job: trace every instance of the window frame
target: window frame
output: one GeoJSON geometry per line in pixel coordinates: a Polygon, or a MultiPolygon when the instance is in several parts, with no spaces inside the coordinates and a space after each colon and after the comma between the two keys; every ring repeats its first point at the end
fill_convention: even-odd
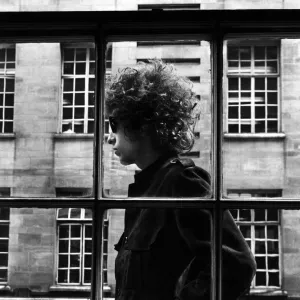
{"type": "MultiPolygon", "coordinates": [[[[84,265],[85,263],[85,253],[86,253],[84,249],[86,240],[92,240],[92,237],[86,237],[85,231],[88,226],[92,226],[92,218],[85,217],[86,210],[81,208],[77,208],[80,212],[80,218],[73,218],[70,216],[72,208],[68,208],[68,217],[64,218],[60,218],[59,215],[60,208],[58,208],[56,212],[57,235],[56,264],[56,269],[55,284],[59,286],[65,286],[69,287],[74,286],[90,286],[91,283],[84,282],[84,270],[86,269],[84,265]],[[59,265],[59,258],[60,254],[59,249],[59,241],[63,239],[60,236],[60,230],[61,226],[71,226],[76,225],[80,226],[80,239],[78,238],[75,240],[80,240],[80,259],[79,274],[80,274],[78,283],[74,283],[68,282],[66,283],[58,281],[59,265]]],[[[71,269],[68,265],[66,269],[68,274],[67,276],[69,279],[69,272],[71,269]]],[[[68,254],[68,258],[73,253],[68,251],[67,256],[68,254]]],[[[72,241],[72,236],[71,238],[70,234],[67,240],[72,241]]],[[[92,256],[92,252],[90,255],[92,256]]]]}
{"type": "MultiPolygon", "coordinates": [[[[61,92],[60,101],[61,99],[60,112],[60,120],[59,133],[66,134],[66,133],[85,134],[83,135],[94,134],[89,132],[89,122],[95,122],[95,120],[89,117],[89,109],[95,109],[95,106],[89,105],[89,93],[94,94],[95,99],[95,91],[90,91],[89,86],[90,79],[94,79],[95,83],[95,72],[90,74],[90,67],[91,63],[90,56],[90,49],[95,49],[93,44],[73,43],[66,44],[61,44],[61,92]],[[85,74],[76,74],[75,67],[77,64],[76,56],[72,62],[73,68],[73,74],[64,74],[64,63],[65,65],[64,50],[67,49],[71,49],[76,51],[76,49],[85,49],[85,74]],[[63,113],[64,105],[63,101],[64,93],[64,83],[65,79],[73,79],[73,89],[67,93],[73,95],[73,102],[74,102],[71,106],[73,112],[71,121],[68,123],[72,125],[71,126],[70,131],[63,131],[64,118],[63,113]],[[74,129],[76,124],[76,120],[75,109],[83,106],[75,104],[75,100],[76,90],[76,79],[84,79],[85,83],[85,87],[84,90],[80,91],[84,98],[84,103],[83,110],[84,108],[83,125],[83,132],[76,132],[74,129]]],[[[92,63],[97,64],[93,59],[92,63]]]]}
{"type": "MultiPolygon", "coordinates": [[[[255,40],[247,39],[247,41],[243,40],[228,40],[224,48],[225,69],[224,80],[224,99],[226,99],[226,127],[225,125],[227,135],[240,135],[242,136],[246,134],[255,135],[276,135],[280,133],[281,127],[281,69],[280,40],[274,39],[258,40],[260,39],[255,40]],[[238,118],[229,118],[229,110],[230,106],[229,97],[229,93],[233,91],[229,89],[229,78],[237,78],[239,83],[242,78],[250,78],[250,132],[242,131],[241,128],[244,119],[248,122],[248,118],[242,118],[241,113],[241,107],[244,107],[242,101],[240,101],[241,97],[239,95],[239,100],[235,105],[238,109],[238,118]],[[266,80],[269,78],[277,78],[277,90],[276,88],[277,98],[276,103],[271,105],[273,108],[276,104],[277,109],[277,114],[276,119],[268,117],[268,111],[269,103],[265,102],[264,106],[265,110],[265,116],[262,118],[256,118],[255,109],[257,106],[255,100],[255,95],[256,91],[254,82],[256,78],[262,78],[266,80]],[[254,46],[269,47],[276,47],[277,57],[276,59],[277,63],[277,73],[260,73],[254,72],[254,65],[255,61],[254,54],[254,46]],[[227,55],[229,47],[250,47],[250,72],[242,72],[240,66],[238,72],[229,72],[229,60],[227,55]],[[262,120],[265,124],[265,129],[261,132],[257,132],[255,126],[255,120],[262,120]],[[267,124],[270,119],[277,122],[276,131],[268,131],[269,128],[267,124]],[[229,123],[238,125],[238,132],[229,131],[229,123]]],[[[238,90],[233,92],[240,94],[244,91],[238,86],[238,90]]],[[[268,93],[267,84],[266,85],[263,93],[268,93]]],[[[265,62],[269,61],[265,56],[265,62]]],[[[241,62],[240,57],[237,62],[241,62]]]]}
{"type": "MultiPolygon", "coordinates": [[[[269,225],[276,226],[277,228],[278,253],[275,255],[278,256],[278,272],[279,286],[260,286],[256,285],[256,275],[251,284],[250,291],[253,293],[261,291],[265,292],[277,290],[282,290],[283,257],[282,250],[282,241],[281,224],[282,226],[281,217],[281,210],[278,210],[275,208],[271,208],[277,211],[277,220],[260,220],[256,221],[255,218],[256,209],[249,209],[250,213],[250,220],[244,220],[236,219],[234,215],[233,216],[238,227],[245,226],[245,225],[250,226],[250,239],[249,237],[246,239],[250,240],[251,246],[250,246],[254,256],[256,256],[255,249],[255,243],[257,238],[255,236],[255,226],[263,226],[265,227],[269,225]]],[[[257,195],[261,194],[261,195],[265,194],[265,197],[279,197],[279,195],[282,195],[282,190],[278,189],[270,190],[265,190],[259,189],[255,190],[247,189],[246,190],[240,189],[228,189],[227,192],[228,195],[232,194],[232,197],[236,197],[240,198],[245,197],[242,195],[248,194],[247,198],[248,197],[258,197],[257,195]]],[[[258,255],[258,256],[267,258],[270,253],[266,250],[265,255],[258,255]]],[[[237,215],[240,215],[240,209],[236,209],[237,215]]],[[[267,264],[265,268],[266,274],[269,269],[268,269],[267,264]]],[[[264,239],[265,243],[268,240],[266,235],[264,239]]],[[[269,209],[263,209],[266,214],[269,209]]],[[[267,283],[267,277],[266,280],[267,283]]]]}
{"type": "Polygon", "coordinates": [[[208,208],[212,210],[213,219],[212,260],[212,299],[221,299],[221,228],[223,211],[232,208],[267,208],[275,205],[280,209],[300,209],[300,201],[293,198],[280,198],[272,199],[260,198],[254,201],[249,198],[241,200],[225,198],[222,192],[222,151],[223,129],[223,98],[222,94],[223,72],[223,42],[229,33],[246,36],[250,34],[275,36],[288,34],[299,36],[300,30],[299,14],[300,10],[277,10],[197,11],[181,11],[135,12],[131,11],[119,12],[58,12],[4,13],[0,13],[1,38],[13,42],[30,40],[39,41],[55,40],[54,36],[71,39],[77,37],[94,37],[96,42],[96,77],[98,81],[96,88],[95,132],[94,149],[94,193],[92,198],[24,198],[20,197],[0,199],[0,207],[38,207],[49,208],[72,207],[93,208],[93,259],[91,299],[102,299],[102,233],[104,210],[114,208],[141,207],[153,207],[208,208]],[[195,199],[162,199],[156,198],[150,199],[132,198],[122,199],[106,197],[101,188],[102,142],[104,121],[103,110],[105,63],[105,46],[108,36],[117,39],[132,38],[136,40],[137,36],[148,36],[150,40],[158,36],[165,37],[171,34],[183,35],[194,34],[204,34],[212,37],[212,85],[213,105],[212,109],[213,123],[213,198],[199,201],[195,199]]]}
{"type": "MultiPolygon", "coordinates": [[[[16,45],[10,43],[8,44],[5,43],[0,45],[0,51],[4,49],[5,49],[5,53],[4,72],[0,72],[0,79],[3,79],[3,92],[1,92],[3,104],[2,107],[2,117],[0,114],[0,120],[2,124],[1,126],[0,124],[0,135],[11,134],[15,133],[14,132],[14,105],[11,106],[5,105],[6,103],[5,99],[7,94],[12,94],[13,96],[13,103],[15,103],[15,81],[16,59],[16,45]],[[13,63],[15,66],[14,68],[10,69],[12,71],[8,72],[6,67],[7,63],[7,50],[9,49],[13,49],[15,55],[13,63]],[[14,84],[14,86],[13,91],[6,92],[6,83],[7,79],[12,80],[13,80],[14,84]],[[7,108],[12,110],[12,119],[7,119],[5,116],[5,112],[7,108]],[[9,131],[5,131],[5,123],[10,123],[12,124],[11,129],[13,130],[9,131]]],[[[12,61],[9,62],[12,63],[12,61]]]]}

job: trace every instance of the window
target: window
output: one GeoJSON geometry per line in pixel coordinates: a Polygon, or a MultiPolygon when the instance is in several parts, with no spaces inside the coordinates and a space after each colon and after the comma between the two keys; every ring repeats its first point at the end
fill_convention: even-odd
{"type": "Polygon", "coordinates": [[[12,133],[13,131],[14,102],[15,82],[15,46],[5,46],[0,48],[0,133],[12,133]]]}
{"type": "MultiPolygon", "coordinates": [[[[231,210],[231,212],[255,257],[257,265],[257,270],[256,275],[252,283],[252,288],[277,288],[281,287],[281,271],[280,267],[281,263],[280,254],[280,210],[271,208],[269,209],[243,209],[231,210]]],[[[229,191],[228,196],[233,197],[259,197],[281,197],[281,191],[229,191]]]]}
{"type": "Polygon", "coordinates": [[[279,48],[276,44],[264,45],[260,45],[256,43],[252,45],[232,45],[229,43],[227,49],[227,55],[228,69],[227,73],[228,81],[228,133],[275,133],[279,131],[279,73],[279,48]]]}
{"type": "MultiPolygon", "coordinates": [[[[9,244],[9,238],[10,216],[10,209],[7,207],[1,207],[0,210],[0,284],[3,284],[7,283],[8,277],[8,264],[9,244]]],[[[0,198],[9,197],[10,195],[10,188],[0,188],[0,198]]]]}
{"type": "Polygon", "coordinates": [[[58,251],[57,274],[57,284],[67,284],[69,285],[74,284],[86,285],[91,283],[92,252],[92,210],[76,208],[62,208],[57,210],[58,236],[58,251]]]}
{"type": "Polygon", "coordinates": [[[8,256],[9,236],[10,214],[10,209],[8,208],[0,208],[0,284],[7,283],[8,277],[8,256]]]}
{"type": "Polygon", "coordinates": [[[94,93],[95,85],[95,52],[94,48],[80,48],[64,47],[63,50],[62,85],[62,96],[63,100],[62,111],[62,133],[94,133],[94,107],[95,97],[94,93]]]}
{"type": "MultiPolygon", "coordinates": [[[[112,62],[113,54],[112,56],[113,48],[113,43],[109,42],[107,45],[105,58],[106,68],[106,76],[107,80],[111,75],[112,71],[112,62]]],[[[109,133],[110,135],[111,130],[109,125],[109,121],[110,120],[106,119],[103,121],[105,122],[104,127],[105,140],[107,140],[109,133]]]]}
{"type": "MultiPolygon", "coordinates": [[[[32,128],[31,115],[19,125],[27,127],[23,135],[16,135],[16,142],[12,139],[1,141],[1,152],[7,149],[14,154],[13,168],[1,169],[1,181],[14,183],[12,198],[0,199],[1,210],[8,206],[21,208],[14,221],[20,221],[18,227],[10,227],[17,231],[15,237],[21,239],[26,247],[9,253],[10,262],[21,262],[8,272],[16,278],[14,291],[24,287],[30,289],[37,287],[35,296],[52,297],[46,288],[55,281],[61,285],[91,285],[91,300],[102,300],[102,284],[106,279],[102,274],[103,256],[106,252],[101,234],[104,229],[105,210],[133,207],[210,209],[213,214],[213,242],[211,300],[221,300],[221,217],[224,209],[239,209],[236,218],[244,232],[248,225],[248,239],[254,250],[263,249],[264,244],[267,250],[270,242],[275,252],[255,253],[260,260],[258,273],[261,277],[254,280],[254,285],[269,287],[281,286],[281,270],[277,266],[276,259],[284,249],[276,251],[276,243],[280,243],[280,228],[277,239],[275,227],[283,224],[283,220],[276,217],[272,210],[275,206],[281,210],[281,217],[284,210],[292,210],[286,216],[285,223],[289,222],[290,235],[286,241],[299,241],[299,235],[292,226],[299,221],[299,178],[297,161],[299,146],[297,142],[298,118],[291,119],[288,125],[295,130],[281,149],[289,154],[284,155],[276,149],[271,153],[284,158],[284,166],[275,170],[283,176],[281,183],[291,182],[292,188],[284,193],[284,199],[274,199],[260,194],[259,202],[254,200],[250,192],[244,197],[225,197],[222,193],[223,168],[222,163],[224,148],[222,121],[224,112],[222,91],[223,71],[223,44],[228,38],[224,33],[247,36],[249,32],[260,38],[276,33],[276,38],[281,35],[290,40],[289,31],[299,39],[300,26],[298,10],[275,10],[268,12],[222,11],[201,11],[135,12],[59,12],[39,12],[27,14],[9,13],[1,15],[1,38],[6,39],[25,39],[27,44],[54,44],[55,48],[60,41],[73,43],[78,41],[78,36],[95,39],[99,53],[97,87],[102,93],[98,94],[95,102],[100,118],[96,118],[97,125],[104,125],[100,102],[103,98],[104,58],[100,46],[110,39],[116,42],[149,39],[166,40],[173,36],[183,39],[197,38],[209,41],[212,51],[208,56],[212,79],[204,89],[208,94],[201,92],[201,106],[206,99],[213,99],[210,105],[206,106],[207,118],[200,117],[211,127],[212,138],[206,141],[204,150],[199,153],[204,162],[203,155],[212,144],[213,149],[209,153],[212,162],[211,173],[214,189],[211,199],[126,199],[103,193],[103,167],[107,160],[103,159],[102,138],[96,131],[94,136],[95,154],[93,158],[93,195],[76,197],[60,195],[53,199],[56,184],[61,186],[65,177],[72,187],[87,174],[81,167],[85,162],[80,155],[87,150],[80,137],[72,140],[77,148],[63,139],[58,140],[73,155],[62,173],[62,167],[52,156],[54,151],[57,158],[61,155],[52,136],[56,128],[49,122],[57,119],[58,111],[49,106],[54,112],[49,118],[41,113],[40,125],[32,128]],[[100,233],[93,236],[93,267],[89,262],[92,252],[83,245],[91,242],[91,224],[95,233],[100,233]],[[16,271],[26,266],[26,276],[16,271]],[[51,261],[43,266],[34,263],[46,260],[51,261]],[[91,210],[100,219],[91,219],[91,210]],[[48,232],[42,227],[47,220],[48,232]],[[28,228],[32,229],[31,234],[24,233],[28,228]],[[38,131],[32,136],[32,129],[38,131]],[[52,245],[57,241],[57,248],[52,245]],[[258,225],[261,230],[255,231],[258,225]]],[[[267,43],[263,45],[240,45],[235,48],[250,47],[251,59],[243,58],[241,53],[229,59],[238,63],[239,72],[225,71],[226,80],[234,79],[224,94],[236,99],[231,106],[238,106],[238,113],[233,112],[227,123],[237,127],[229,127],[228,132],[243,133],[241,119],[250,112],[240,112],[242,105],[243,93],[250,93],[251,114],[247,119],[253,133],[259,132],[266,133],[279,130],[279,113],[268,115],[268,107],[279,107],[279,75],[267,67],[268,63],[277,60],[277,73],[279,73],[279,48],[275,59],[268,54],[274,45],[267,43]],[[261,69],[264,60],[265,73],[257,77],[254,71],[255,59],[255,47],[264,47],[265,59],[257,59],[257,69],[261,69]],[[265,118],[255,116],[256,97],[261,100],[262,95],[254,93],[265,93],[265,118]],[[240,70],[243,60],[248,70],[250,61],[251,73],[242,74],[240,70]]],[[[71,56],[64,53],[62,81],[56,71],[54,77],[62,82],[62,97],[54,103],[54,108],[61,106],[62,121],[60,132],[91,133],[89,122],[94,122],[94,118],[88,118],[89,102],[89,95],[94,93],[88,87],[88,82],[96,78],[90,73],[91,53],[86,47],[70,47],[71,56]],[[79,74],[82,70],[81,64],[86,64],[85,73],[79,74]],[[76,99],[77,94],[83,94],[83,100],[76,99]]],[[[294,299],[299,293],[299,283],[295,265],[295,258],[299,263],[298,244],[289,245],[290,249],[284,254],[286,261],[281,265],[291,269],[291,273],[283,281],[294,299]]],[[[258,153],[254,158],[258,164],[249,163],[242,171],[248,176],[243,182],[248,183],[255,178],[258,182],[262,177],[257,166],[268,171],[269,163],[260,161],[258,153]]],[[[41,80],[38,85],[29,86],[35,95],[41,91],[56,91],[60,84],[55,81],[51,89],[41,85],[41,80]]],[[[115,167],[110,186],[119,185],[123,174],[115,167]],[[115,180],[114,174],[121,175],[119,180],[115,180]]],[[[286,48],[286,61],[290,50],[296,52],[290,64],[297,64],[297,46],[286,48]]],[[[287,101],[291,112],[297,112],[297,101],[287,101]]],[[[297,88],[289,89],[291,98],[298,99],[297,88]]],[[[137,58],[128,50],[133,65],[137,58]]],[[[16,83],[22,85],[22,77],[19,73],[16,83]]],[[[39,64],[35,69],[35,75],[39,76],[39,64]]],[[[46,101],[55,99],[54,92],[46,101]]],[[[36,97],[32,106],[43,97],[36,97]]],[[[268,142],[259,140],[263,147],[268,142]]],[[[201,73],[201,84],[205,83],[201,73]]],[[[32,45],[25,45],[31,50],[32,45]]]]}

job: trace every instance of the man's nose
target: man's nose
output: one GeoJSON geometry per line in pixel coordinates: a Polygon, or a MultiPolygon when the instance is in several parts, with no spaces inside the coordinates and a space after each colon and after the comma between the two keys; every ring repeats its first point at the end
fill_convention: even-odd
{"type": "Polygon", "coordinates": [[[115,134],[112,132],[111,131],[108,137],[108,141],[107,139],[108,144],[110,144],[114,145],[116,141],[115,134]]]}

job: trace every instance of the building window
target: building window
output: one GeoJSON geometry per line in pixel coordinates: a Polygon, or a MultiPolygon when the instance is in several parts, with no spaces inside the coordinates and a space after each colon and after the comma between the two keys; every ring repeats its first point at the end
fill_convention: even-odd
{"type": "MultiPolygon", "coordinates": [[[[58,249],[57,272],[57,284],[82,285],[87,285],[91,283],[92,253],[92,212],[90,209],[74,208],[61,208],[57,210],[58,238],[58,249]]],[[[105,213],[103,227],[103,281],[104,289],[107,290],[108,284],[108,244],[109,222],[107,210],[105,213]]]]}
{"type": "MultiPolygon", "coordinates": [[[[270,209],[240,209],[230,210],[236,222],[254,255],[257,263],[257,271],[252,283],[252,288],[277,288],[281,287],[280,260],[280,219],[279,214],[280,210],[268,208],[270,209]]],[[[228,196],[241,198],[242,197],[281,197],[281,191],[229,191],[228,196]]]]}
{"type": "Polygon", "coordinates": [[[275,45],[232,45],[229,44],[227,48],[227,58],[228,66],[227,70],[228,82],[228,133],[275,133],[279,131],[279,107],[278,103],[279,95],[279,47],[275,45]]]}
{"type": "Polygon", "coordinates": [[[104,214],[103,225],[103,241],[102,239],[103,247],[103,281],[104,289],[107,291],[111,290],[108,287],[108,247],[109,239],[108,241],[109,231],[109,224],[108,211],[106,210],[104,214]]]}
{"type": "Polygon", "coordinates": [[[10,209],[8,208],[2,208],[4,207],[0,208],[0,284],[2,283],[6,283],[8,279],[8,255],[9,237],[9,233],[10,213],[10,209]]]}
{"type": "MultiPolygon", "coordinates": [[[[78,285],[88,285],[91,283],[92,253],[92,212],[90,209],[76,208],[59,208],[57,211],[58,243],[57,274],[57,284],[78,285]]],[[[108,263],[108,246],[109,224],[108,212],[106,210],[103,222],[103,283],[105,291],[109,291],[108,282],[108,271],[107,267],[108,263]]],[[[84,197],[91,196],[92,192],[90,188],[56,188],[57,197],[84,197]]]]}
{"type": "MultiPolygon", "coordinates": [[[[93,133],[94,129],[95,85],[95,49],[91,47],[89,48],[85,47],[79,48],[73,47],[63,47],[62,88],[63,102],[62,115],[62,133],[93,133]]],[[[106,76],[111,76],[112,60],[112,43],[108,43],[106,57],[106,76]]],[[[108,120],[105,120],[105,134],[109,135],[109,125],[108,120]]]]}
{"type": "Polygon", "coordinates": [[[90,284],[91,280],[92,254],[92,213],[90,209],[70,208],[61,208],[57,210],[58,238],[58,250],[57,273],[57,284],[83,285],[90,284]]]}
{"type": "Polygon", "coordinates": [[[62,100],[62,133],[94,133],[94,105],[95,99],[94,95],[95,85],[95,49],[85,47],[79,48],[64,47],[62,51],[63,55],[62,60],[62,100]]]}
{"type": "Polygon", "coordinates": [[[9,46],[11,47],[0,48],[0,133],[12,133],[13,131],[14,102],[15,80],[15,46],[9,46]]]}
{"type": "MultiPolygon", "coordinates": [[[[1,207],[0,210],[0,284],[4,284],[7,283],[8,277],[8,257],[9,241],[9,237],[10,215],[10,209],[7,207],[1,207]]],[[[0,188],[0,198],[10,197],[10,188],[0,188]]]]}
{"type": "MultiPolygon", "coordinates": [[[[108,42],[107,45],[105,58],[106,70],[106,79],[107,81],[110,77],[112,73],[112,60],[113,44],[112,42],[108,42]]],[[[108,137],[111,132],[111,129],[109,125],[109,120],[105,118],[104,123],[104,129],[105,141],[107,141],[108,137]]]]}

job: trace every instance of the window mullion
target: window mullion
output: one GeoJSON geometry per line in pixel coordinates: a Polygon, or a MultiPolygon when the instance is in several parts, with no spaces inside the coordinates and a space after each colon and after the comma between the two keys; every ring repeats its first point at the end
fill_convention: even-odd
{"type": "Polygon", "coordinates": [[[212,265],[212,299],[219,300],[223,299],[221,290],[222,286],[222,276],[221,278],[222,270],[222,226],[223,212],[221,208],[222,186],[222,154],[223,122],[222,115],[223,117],[223,102],[222,95],[223,88],[222,84],[223,78],[223,54],[224,34],[220,25],[217,21],[212,44],[212,62],[213,104],[213,109],[212,113],[213,119],[213,152],[214,172],[215,176],[214,181],[214,186],[215,204],[213,212],[212,241],[212,259],[211,257],[212,265]]]}
{"type": "Polygon", "coordinates": [[[85,80],[84,99],[84,133],[88,133],[88,103],[89,85],[89,52],[90,54],[89,48],[86,48],[86,61],[85,76],[85,80]]]}
{"type": "Polygon", "coordinates": [[[102,270],[102,250],[103,242],[102,244],[103,232],[103,218],[105,210],[100,206],[101,202],[97,199],[100,199],[102,195],[102,182],[100,181],[103,177],[101,165],[102,166],[103,149],[101,143],[104,136],[104,117],[102,112],[104,111],[104,100],[105,72],[105,52],[106,42],[101,27],[98,28],[95,33],[95,45],[96,49],[95,54],[95,64],[96,68],[95,73],[95,94],[94,137],[94,177],[93,175],[94,200],[92,225],[92,253],[91,288],[91,300],[101,300],[102,298],[103,277],[102,270]]]}
{"type": "Polygon", "coordinates": [[[84,283],[84,258],[85,258],[84,254],[85,236],[85,225],[83,222],[81,225],[81,232],[80,245],[81,243],[80,252],[80,277],[79,275],[80,280],[80,284],[83,285],[84,283]]]}

